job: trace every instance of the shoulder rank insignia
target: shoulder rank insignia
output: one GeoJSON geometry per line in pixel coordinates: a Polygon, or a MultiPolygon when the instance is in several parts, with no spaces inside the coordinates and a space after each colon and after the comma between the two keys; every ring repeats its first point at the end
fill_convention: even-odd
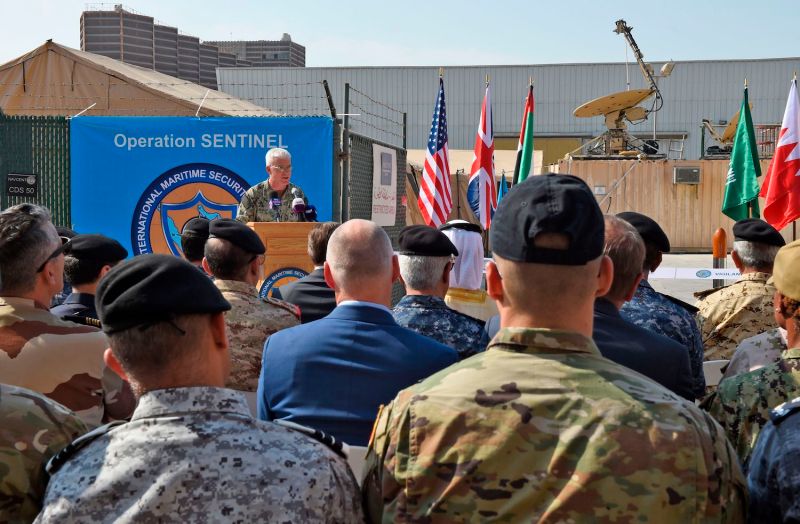
{"type": "Polygon", "coordinates": [[[115,427],[128,423],[125,421],[115,421],[99,427],[77,438],[53,456],[51,458],[45,466],[45,471],[48,476],[52,476],[54,474],[79,451],[87,446],[100,437],[106,434],[115,427]]]}
{"type": "Polygon", "coordinates": [[[291,313],[299,319],[300,317],[300,308],[295,305],[285,301],[270,297],[262,297],[262,300],[266,303],[279,307],[291,313]]]}
{"type": "Polygon", "coordinates": [[[776,407],[770,411],[770,418],[775,425],[779,424],[790,415],[800,410],[800,397],[788,401],[776,407]]]}
{"type": "Polygon", "coordinates": [[[346,443],[339,441],[334,437],[316,429],[288,421],[279,419],[272,421],[276,424],[292,430],[300,432],[320,442],[340,456],[347,459],[349,455],[349,447],[346,443]]]}
{"type": "Polygon", "coordinates": [[[59,318],[62,320],[79,324],[98,328],[102,328],[101,321],[97,319],[89,317],[83,316],[71,315],[67,315],[59,318]]]}

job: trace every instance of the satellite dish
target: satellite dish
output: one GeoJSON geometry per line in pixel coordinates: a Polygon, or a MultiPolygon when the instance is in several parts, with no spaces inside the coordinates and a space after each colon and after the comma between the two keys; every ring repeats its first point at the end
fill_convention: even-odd
{"type": "MultiPolygon", "coordinates": [[[[708,130],[710,135],[723,147],[731,145],[733,141],[740,117],[741,111],[737,111],[737,113],[732,117],[722,133],[722,134],[717,133],[716,129],[712,126],[709,120],[703,120],[703,124],[708,130]]],[[[750,110],[752,110],[753,104],[749,103],[750,110]]]]}
{"type": "Polygon", "coordinates": [[[589,101],[575,109],[573,113],[575,117],[584,118],[607,115],[613,112],[632,108],[655,93],[650,89],[637,89],[633,90],[619,92],[608,95],[589,101]]]}

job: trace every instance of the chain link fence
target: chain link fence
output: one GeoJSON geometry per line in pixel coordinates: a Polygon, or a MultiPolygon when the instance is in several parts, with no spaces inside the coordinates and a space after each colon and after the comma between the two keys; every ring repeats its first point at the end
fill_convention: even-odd
{"type": "Polygon", "coordinates": [[[0,114],[0,205],[2,209],[25,202],[35,203],[49,208],[52,214],[54,224],[62,226],[70,226],[70,168],[69,145],[69,120],[64,117],[36,116],[8,116],[0,114]],[[22,196],[7,196],[7,174],[37,174],[38,190],[36,197],[22,196]]]}

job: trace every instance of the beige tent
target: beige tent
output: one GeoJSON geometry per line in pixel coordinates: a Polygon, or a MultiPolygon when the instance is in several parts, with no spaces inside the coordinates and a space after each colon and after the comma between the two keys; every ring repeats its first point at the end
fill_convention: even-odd
{"type": "Polygon", "coordinates": [[[103,56],[66,47],[48,40],[45,44],[19,58],[0,66],[0,110],[9,115],[57,115],[70,116],[82,112],[88,115],[194,116],[201,105],[199,116],[273,116],[278,114],[254,104],[199,85],[151,70],[128,64],[103,56]]]}

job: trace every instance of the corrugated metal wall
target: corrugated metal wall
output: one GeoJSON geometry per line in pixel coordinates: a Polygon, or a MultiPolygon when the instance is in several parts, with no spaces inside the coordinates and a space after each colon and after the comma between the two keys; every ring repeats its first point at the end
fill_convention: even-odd
{"type": "MultiPolygon", "coordinates": [[[[450,143],[452,150],[473,148],[486,74],[490,75],[492,84],[495,134],[513,136],[519,133],[523,101],[530,76],[534,77],[536,102],[535,131],[538,135],[594,137],[605,130],[602,118],[576,119],[571,112],[585,101],[626,89],[626,66],[619,63],[554,65],[449,67],[444,70],[450,143]]],[[[277,111],[292,114],[326,113],[325,100],[318,100],[321,89],[317,83],[328,79],[337,109],[343,111],[345,82],[392,107],[408,113],[408,149],[425,148],[438,86],[438,67],[363,67],[356,68],[218,68],[217,78],[221,90],[277,111]]],[[[695,159],[700,157],[700,127],[703,117],[715,122],[730,119],[740,108],[744,78],[749,80],[754,123],[781,123],[792,73],[800,68],[800,58],[727,61],[678,62],[671,76],[659,81],[665,105],[658,115],[658,134],[689,134],[684,158],[695,159]]],[[[646,87],[636,63],[632,62],[629,69],[632,89],[646,87]]],[[[652,135],[652,120],[630,128],[637,135],[652,135]]],[[[393,142],[392,135],[367,128],[361,131],[384,141],[393,142]]],[[[365,114],[364,118],[380,127],[385,121],[365,114]]],[[[652,63],[657,72],[663,63],[652,63]]],[[[353,129],[359,131],[359,122],[354,122],[353,129]]]]}

